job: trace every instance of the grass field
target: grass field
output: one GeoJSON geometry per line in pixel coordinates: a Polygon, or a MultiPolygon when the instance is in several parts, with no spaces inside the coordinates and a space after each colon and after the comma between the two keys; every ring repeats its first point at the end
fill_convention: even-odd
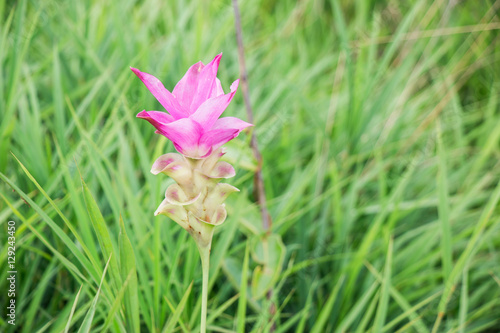
{"type": "MultiPolygon", "coordinates": [[[[263,158],[263,175],[272,227],[265,231],[256,201],[253,180],[257,165],[251,150],[248,130],[228,144],[227,160],[233,164],[238,174],[228,182],[242,190],[228,199],[228,220],[216,230],[212,251],[208,317],[208,332],[469,332],[500,332],[500,1],[389,0],[240,1],[241,21],[256,135],[263,158]]],[[[200,1],[119,1],[21,0],[0,2],[0,332],[199,332],[201,267],[195,243],[183,229],[164,216],[152,216],[172,180],[149,172],[155,158],[175,148],[135,114],[142,110],[164,110],[129,69],[129,65],[158,76],[170,90],[193,62],[208,61],[223,51],[219,74],[224,90],[240,75],[233,11],[230,0],[200,1]],[[7,322],[9,280],[8,221],[15,221],[16,327],[7,322]]],[[[224,115],[247,119],[241,88],[224,115]]]]}

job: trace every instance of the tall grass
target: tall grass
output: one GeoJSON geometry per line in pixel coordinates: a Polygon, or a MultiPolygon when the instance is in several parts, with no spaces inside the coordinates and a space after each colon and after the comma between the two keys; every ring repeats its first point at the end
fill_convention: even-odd
{"type": "MultiPolygon", "coordinates": [[[[500,331],[500,184],[500,99],[499,1],[438,1],[313,0],[309,1],[240,1],[245,48],[256,133],[264,159],[263,174],[273,223],[271,233],[264,233],[253,193],[254,160],[245,133],[229,144],[227,157],[239,171],[231,183],[243,190],[228,201],[229,217],[215,234],[211,263],[208,321],[209,332],[492,332],[500,331]]],[[[132,66],[159,76],[170,90],[193,62],[210,60],[216,53],[224,52],[219,75],[225,89],[239,75],[233,12],[229,1],[87,1],[21,0],[0,3],[0,221],[1,227],[0,258],[0,330],[7,332],[197,332],[200,309],[201,269],[195,244],[179,226],[163,217],[152,217],[170,180],[148,173],[155,158],[175,148],[134,116],[140,110],[163,110],[127,67],[132,66]],[[7,223],[16,220],[17,315],[15,328],[6,322],[7,290],[7,223]]],[[[245,119],[243,99],[239,92],[225,114],[245,119]]]]}

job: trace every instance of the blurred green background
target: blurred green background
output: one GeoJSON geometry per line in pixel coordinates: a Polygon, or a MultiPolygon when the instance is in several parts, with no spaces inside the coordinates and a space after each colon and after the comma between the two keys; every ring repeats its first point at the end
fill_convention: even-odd
{"type": "MultiPolygon", "coordinates": [[[[266,234],[253,193],[255,164],[246,132],[229,144],[227,159],[235,166],[238,176],[228,181],[243,190],[228,200],[229,218],[216,232],[212,252],[208,318],[210,332],[500,332],[500,235],[499,188],[500,89],[499,1],[413,0],[409,1],[357,0],[239,1],[255,129],[263,159],[263,174],[273,226],[266,234]]],[[[195,244],[179,226],[163,216],[153,216],[171,179],[150,174],[151,163],[161,154],[174,151],[173,145],[134,115],[143,110],[163,110],[128,66],[154,74],[171,90],[190,65],[200,60],[207,62],[223,51],[219,76],[226,91],[239,74],[233,10],[230,1],[80,1],[0,1],[0,267],[0,331],[9,332],[135,332],[198,332],[202,272],[195,244]],[[15,328],[7,323],[7,223],[10,219],[16,222],[17,315],[15,328]],[[98,293],[103,271],[111,251],[110,264],[98,293]],[[108,247],[100,247],[102,239],[109,241],[108,247]]],[[[241,89],[224,115],[247,119],[241,89]]]]}

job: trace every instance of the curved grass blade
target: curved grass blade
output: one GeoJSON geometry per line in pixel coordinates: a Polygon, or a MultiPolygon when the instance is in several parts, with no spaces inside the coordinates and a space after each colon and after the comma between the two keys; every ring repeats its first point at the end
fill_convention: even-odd
{"type": "Polygon", "coordinates": [[[246,305],[247,306],[248,273],[249,251],[249,246],[247,241],[246,247],[241,278],[240,291],[240,296],[238,304],[238,309],[237,316],[238,320],[237,333],[244,333],[245,331],[246,305]]]}
{"type": "Polygon", "coordinates": [[[110,272],[114,287],[118,290],[121,284],[121,280],[119,270],[117,258],[110,256],[115,252],[111,238],[107,227],[101,212],[87,185],[81,177],[82,186],[85,202],[92,224],[94,228],[104,257],[111,258],[110,267],[110,272]]]}
{"type": "Polygon", "coordinates": [[[338,280],[326,302],[319,315],[311,331],[312,333],[316,333],[325,332],[325,327],[331,315],[332,310],[339,291],[343,284],[345,279],[343,274],[338,280]]]}
{"type": "Polygon", "coordinates": [[[124,297],[125,297],[125,316],[127,320],[129,328],[132,332],[140,332],[139,304],[138,295],[138,284],[136,268],[136,259],[132,245],[127,235],[122,217],[120,216],[119,252],[120,258],[120,267],[122,280],[125,281],[124,286],[128,284],[124,297]]]}
{"type": "Polygon", "coordinates": [[[99,287],[91,305],[90,308],[87,313],[78,332],[79,333],[86,333],[90,332],[91,325],[95,314],[96,307],[100,292],[104,279],[106,273],[111,259],[111,254],[104,269],[99,287]]]}
{"type": "Polygon", "coordinates": [[[185,293],[177,307],[175,311],[170,319],[167,323],[161,333],[165,333],[172,332],[175,324],[177,323],[184,308],[191,291],[193,285],[192,281],[185,293]]]}
{"type": "Polygon", "coordinates": [[[83,284],[82,284],[75,298],[75,300],[74,302],[65,328],[64,333],[68,333],[71,326],[71,321],[75,311],[79,296],[83,286],[83,284]]]}

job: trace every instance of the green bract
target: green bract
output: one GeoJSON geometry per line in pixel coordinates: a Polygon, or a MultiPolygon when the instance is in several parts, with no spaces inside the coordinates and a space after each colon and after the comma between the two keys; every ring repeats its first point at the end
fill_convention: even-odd
{"type": "Polygon", "coordinates": [[[224,154],[223,149],[219,148],[207,158],[201,159],[194,159],[175,153],[170,153],[160,156],[153,165],[151,172],[156,175],[160,173],[164,173],[174,179],[176,183],[169,186],[166,191],[165,198],[156,211],[155,216],[160,214],[168,216],[191,234],[199,246],[206,247],[210,246],[214,226],[222,224],[227,217],[224,201],[230,194],[239,190],[231,185],[219,182],[224,178],[229,178],[235,176],[235,170],[229,163],[219,160],[224,154]]]}

